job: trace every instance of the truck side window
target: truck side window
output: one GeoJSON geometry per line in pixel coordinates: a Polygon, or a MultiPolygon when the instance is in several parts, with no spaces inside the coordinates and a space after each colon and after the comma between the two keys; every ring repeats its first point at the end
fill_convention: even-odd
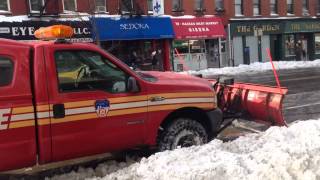
{"type": "Polygon", "coordinates": [[[129,75],[123,71],[117,66],[102,56],[98,53],[90,51],[82,50],[65,50],[61,51],[55,51],[55,60],[57,71],[59,84],[59,88],[60,92],[80,91],[95,90],[103,90],[112,93],[122,93],[127,92],[127,82],[129,75]]]}
{"type": "Polygon", "coordinates": [[[0,87],[3,86],[9,85],[11,82],[13,78],[13,71],[14,67],[13,63],[9,58],[0,56],[0,87]]]}

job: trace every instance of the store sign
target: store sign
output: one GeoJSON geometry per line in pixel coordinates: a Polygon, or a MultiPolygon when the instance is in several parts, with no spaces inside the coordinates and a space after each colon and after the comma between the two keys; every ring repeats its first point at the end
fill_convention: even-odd
{"type": "Polygon", "coordinates": [[[172,19],[172,23],[175,33],[175,38],[178,39],[208,39],[221,37],[225,37],[225,34],[224,27],[220,18],[184,18],[186,19],[180,18],[176,18],[178,19],[172,19]]]}
{"type": "Polygon", "coordinates": [[[255,33],[255,32],[262,31],[263,34],[277,34],[282,32],[282,25],[279,23],[254,23],[256,22],[251,23],[247,22],[248,23],[231,23],[231,31],[232,36],[252,35],[256,34],[255,33]]]}
{"type": "Polygon", "coordinates": [[[68,25],[73,27],[74,32],[74,36],[72,40],[78,42],[91,42],[93,41],[92,36],[91,28],[88,26],[88,22],[78,21],[73,21],[69,22],[63,21],[24,21],[22,22],[1,22],[0,25],[0,38],[4,38],[16,40],[37,40],[34,36],[34,32],[41,27],[45,27],[53,25],[62,24],[68,25]]]}
{"type": "Polygon", "coordinates": [[[147,17],[135,17],[131,18],[123,17],[105,18],[103,17],[95,18],[96,27],[97,27],[99,35],[99,39],[107,41],[110,40],[123,40],[146,39],[154,39],[173,38],[173,31],[171,23],[170,18],[166,17],[153,17],[149,16],[147,17]]]}
{"type": "Polygon", "coordinates": [[[300,21],[296,22],[287,22],[286,25],[285,32],[289,33],[300,32],[319,32],[320,30],[320,22],[318,21],[300,21]]]}
{"type": "Polygon", "coordinates": [[[124,24],[120,24],[120,30],[143,30],[150,29],[150,26],[148,24],[144,23],[128,23],[124,24]]]}

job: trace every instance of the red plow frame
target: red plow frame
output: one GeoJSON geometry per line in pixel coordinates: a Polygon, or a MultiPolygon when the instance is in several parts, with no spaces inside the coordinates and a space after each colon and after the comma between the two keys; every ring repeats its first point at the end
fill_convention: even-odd
{"type": "Polygon", "coordinates": [[[245,83],[235,83],[231,85],[227,85],[222,83],[216,83],[216,80],[208,80],[213,84],[216,91],[217,92],[218,104],[222,111],[223,111],[226,118],[231,117],[243,117],[246,119],[253,120],[259,122],[263,122],[271,125],[286,126],[282,111],[282,105],[284,97],[287,94],[288,90],[287,88],[280,88],[276,87],[253,84],[245,83]]]}

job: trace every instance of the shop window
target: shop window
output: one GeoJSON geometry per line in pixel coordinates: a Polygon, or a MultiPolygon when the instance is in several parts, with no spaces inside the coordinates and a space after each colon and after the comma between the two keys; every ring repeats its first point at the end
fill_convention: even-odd
{"type": "Polygon", "coordinates": [[[295,54],[295,44],[294,35],[292,34],[290,35],[285,35],[285,56],[287,57],[294,56],[295,54]]]}
{"type": "Polygon", "coordinates": [[[3,86],[9,85],[11,82],[13,78],[13,72],[14,66],[12,61],[8,58],[0,56],[0,87],[3,86]]]}
{"type": "Polygon", "coordinates": [[[235,15],[238,16],[242,16],[243,14],[243,0],[235,0],[235,15]]]}
{"type": "Polygon", "coordinates": [[[287,0],[287,14],[289,15],[293,15],[294,13],[294,2],[293,4],[294,0],[287,0]]]}
{"type": "Polygon", "coordinates": [[[95,3],[96,3],[95,6],[96,6],[95,11],[98,12],[103,12],[101,13],[106,12],[107,12],[106,1],[107,0],[96,0],[95,3]]]}
{"type": "Polygon", "coordinates": [[[203,0],[196,0],[194,1],[195,5],[194,3],[195,7],[195,10],[198,11],[203,11],[204,9],[204,4],[203,0]]]}
{"type": "Polygon", "coordinates": [[[76,5],[76,0],[63,0],[63,8],[64,12],[75,12],[77,8],[76,5]]]}
{"type": "Polygon", "coordinates": [[[148,5],[147,3],[148,9],[148,14],[153,14],[153,0],[149,0],[147,1],[148,5]]]}
{"type": "Polygon", "coordinates": [[[180,54],[199,53],[205,53],[205,41],[203,40],[175,40],[173,45],[175,52],[176,53],[180,54]]]}
{"type": "Polygon", "coordinates": [[[253,5],[253,13],[255,16],[260,15],[261,15],[261,1],[259,0],[254,0],[253,5]]]}
{"type": "Polygon", "coordinates": [[[270,0],[270,14],[273,15],[278,15],[278,0],[270,0]]]}
{"type": "Polygon", "coordinates": [[[320,54],[320,33],[316,33],[315,36],[315,52],[316,54],[320,54]]]}
{"type": "Polygon", "coordinates": [[[29,0],[29,4],[30,12],[33,13],[39,13],[41,10],[44,4],[44,0],[29,0]]]}
{"type": "Polygon", "coordinates": [[[183,0],[173,0],[172,3],[172,11],[177,12],[183,11],[183,0]]]}
{"type": "Polygon", "coordinates": [[[127,82],[129,75],[123,71],[117,66],[99,54],[95,52],[87,51],[79,51],[75,50],[73,51],[59,51],[55,52],[55,60],[59,86],[59,92],[82,91],[97,90],[101,90],[112,93],[122,93],[127,92],[127,82]]]}
{"type": "Polygon", "coordinates": [[[303,0],[302,3],[302,11],[304,16],[308,16],[309,14],[309,0],[303,0]]]}
{"type": "Polygon", "coordinates": [[[0,3],[0,12],[6,12],[10,11],[9,0],[1,0],[0,3]]]}
{"type": "Polygon", "coordinates": [[[187,40],[175,40],[173,46],[173,47],[175,51],[176,52],[180,54],[185,54],[189,53],[189,41],[187,40]]]}
{"type": "Polygon", "coordinates": [[[190,53],[205,53],[205,45],[203,40],[191,40],[189,41],[190,49],[190,53]]]}

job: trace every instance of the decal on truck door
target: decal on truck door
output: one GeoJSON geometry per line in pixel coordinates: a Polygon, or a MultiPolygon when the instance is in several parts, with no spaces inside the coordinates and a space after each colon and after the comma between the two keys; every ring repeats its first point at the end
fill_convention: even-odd
{"type": "Polygon", "coordinates": [[[98,117],[106,117],[109,109],[110,105],[109,101],[105,100],[97,100],[95,103],[95,109],[98,117]]]}

